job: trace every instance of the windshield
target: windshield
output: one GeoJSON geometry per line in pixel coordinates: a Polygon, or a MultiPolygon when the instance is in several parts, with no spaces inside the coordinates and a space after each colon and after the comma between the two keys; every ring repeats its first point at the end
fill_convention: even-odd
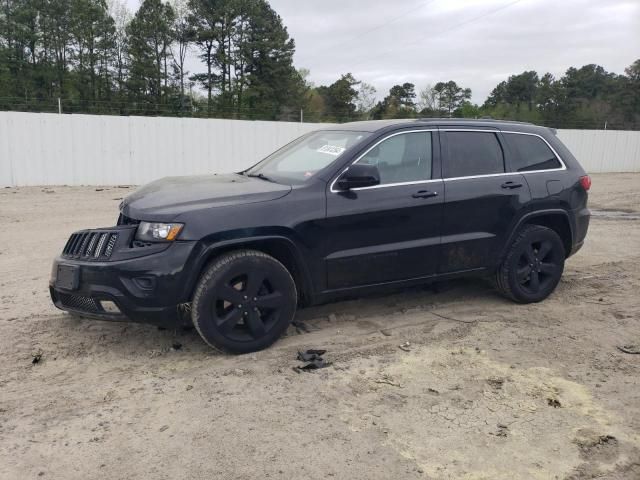
{"type": "Polygon", "coordinates": [[[339,158],[344,151],[371,134],[367,132],[343,131],[316,131],[303,136],[275,152],[253,167],[243,173],[278,182],[296,184],[301,184],[310,179],[318,172],[339,158]]]}

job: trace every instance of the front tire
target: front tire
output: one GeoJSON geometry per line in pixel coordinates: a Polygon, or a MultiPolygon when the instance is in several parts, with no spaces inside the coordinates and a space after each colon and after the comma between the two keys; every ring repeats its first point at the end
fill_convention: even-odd
{"type": "Polygon", "coordinates": [[[527,225],[517,234],[496,274],[496,284],[499,291],[508,298],[519,303],[532,303],[542,301],[552,293],[558,284],[564,269],[565,253],[563,242],[554,230],[538,225],[527,225]]]}
{"type": "Polygon", "coordinates": [[[295,283],[289,271],[276,259],[262,252],[253,250],[242,250],[224,254],[218,258],[208,267],[197,285],[192,304],[192,320],[196,329],[207,344],[216,349],[232,353],[247,353],[264,349],[276,341],[285,331],[293,319],[297,304],[297,292],[295,283]]]}

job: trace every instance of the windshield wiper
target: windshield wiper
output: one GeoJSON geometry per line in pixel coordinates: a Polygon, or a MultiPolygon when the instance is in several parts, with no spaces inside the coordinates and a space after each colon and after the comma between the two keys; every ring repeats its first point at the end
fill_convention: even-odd
{"type": "Polygon", "coordinates": [[[261,173],[256,173],[258,174],[250,174],[246,175],[249,177],[256,178],[274,183],[276,183],[275,181],[265,175],[261,173]]]}

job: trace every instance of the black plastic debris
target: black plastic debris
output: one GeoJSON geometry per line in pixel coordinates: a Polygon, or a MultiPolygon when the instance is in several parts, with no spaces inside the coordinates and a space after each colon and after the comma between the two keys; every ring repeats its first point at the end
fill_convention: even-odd
{"type": "Polygon", "coordinates": [[[32,354],[32,362],[30,362],[34,365],[40,363],[42,359],[42,352],[38,352],[34,354],[32,354]]]}
{"type": "Polygon", "coordinates": [[[621,352],[629,354],[640,354],[640,345],[623,345],[621,346],[617,346],[617,347],[621,352]]]}
{"type": "Polygon", "coordinates": [[[298,351],[297,359],[302,362],[305,362],[305,365],[293,367],[296,372],[316,370],[330,366],[333,363],[324,361],[323,356],[326,352],[326,350],[314,349],[310,349],[305,351],[298,351]]]}

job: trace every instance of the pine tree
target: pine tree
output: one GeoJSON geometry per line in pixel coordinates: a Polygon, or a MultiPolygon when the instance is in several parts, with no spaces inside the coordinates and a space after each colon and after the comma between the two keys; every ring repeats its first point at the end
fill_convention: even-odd
{"type": "Polygon", "coordinates": [[[144,0],[127,28],[127,32],[129,39],[128,54],[130,63],[128,85],[130,100],[135,102],[137,108],[146,113],[158,113],[161,104],[167,104],[168,88],[168,75],[167,66],[169,62],[170,53],[169,46],[173,40],[171,27],[174,17],[174,12],[170,5],[162,3],[161,0],[144,0]]]}

